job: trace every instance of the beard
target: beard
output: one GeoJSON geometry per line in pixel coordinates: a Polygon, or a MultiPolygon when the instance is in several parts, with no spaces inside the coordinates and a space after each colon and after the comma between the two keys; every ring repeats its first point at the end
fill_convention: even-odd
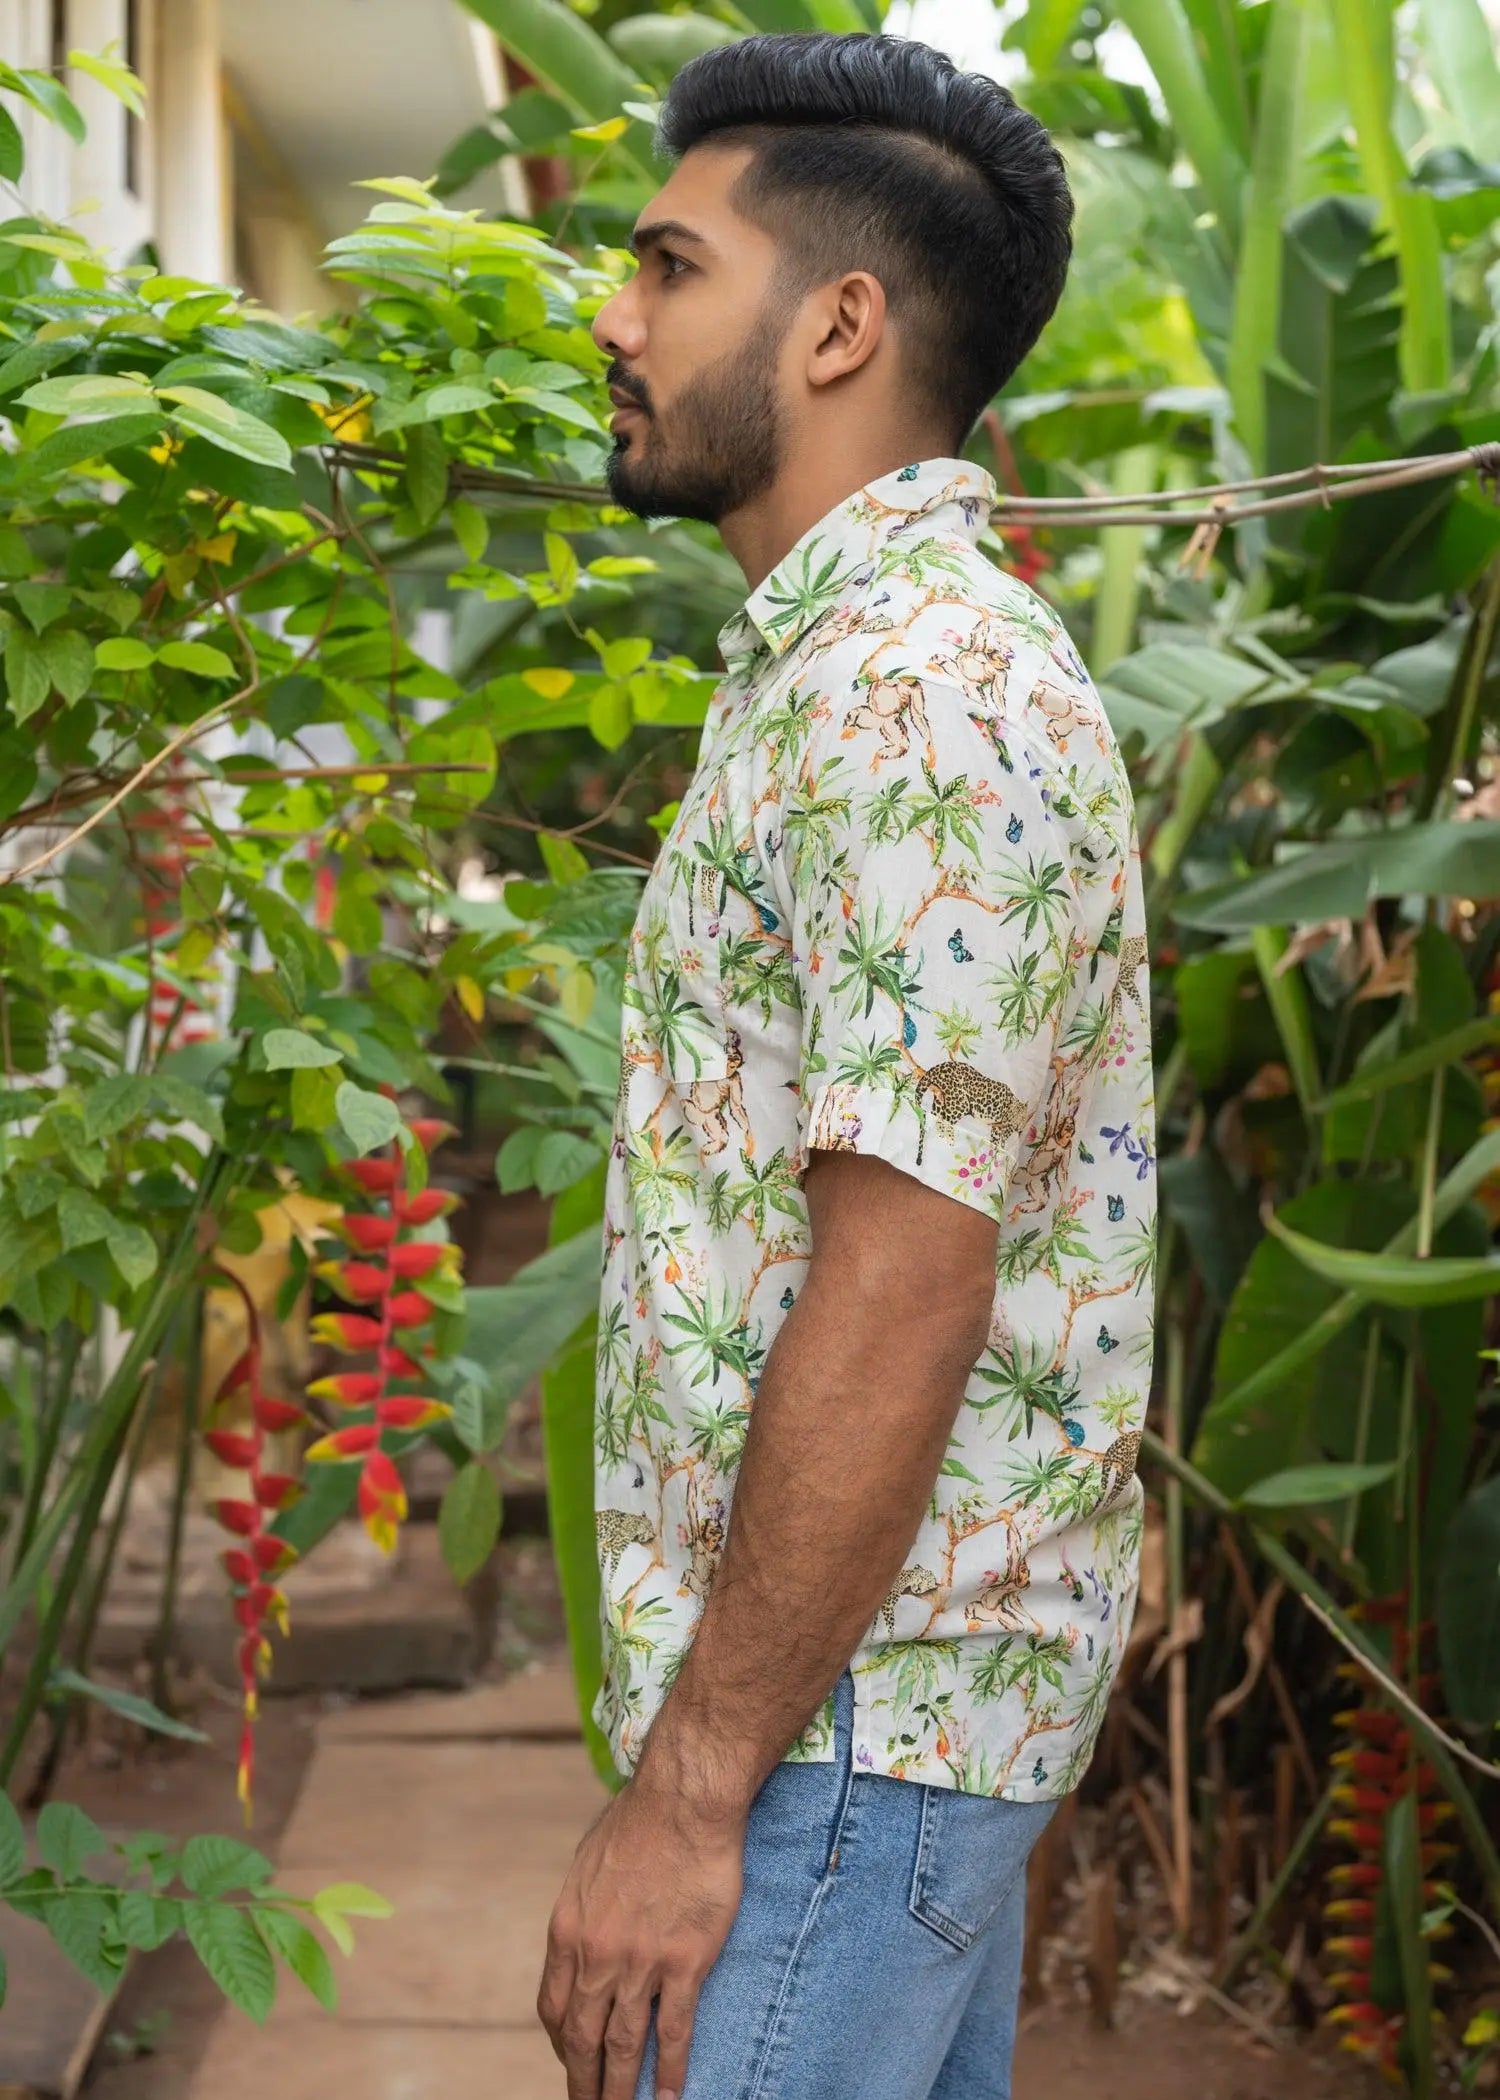
{"type": "Polygon", "coordinates": [[[631,455],[632,432],[620,432],[605,472],[612,500],[641,518],[674,517],[714,523],[760,496],[775,480],[781,461],[780,420],[776,381],[776,356],[782,333],[780,316],[768,310],[744,344],[695,376],[673,401],[665,430],[641,382],[624,382],[644,412],[638,451],[631,455]]]}

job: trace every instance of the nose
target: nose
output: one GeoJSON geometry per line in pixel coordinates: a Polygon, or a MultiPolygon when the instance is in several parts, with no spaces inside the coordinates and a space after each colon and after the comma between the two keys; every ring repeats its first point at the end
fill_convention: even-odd
{"type": "Polygon", "coordinates": [[[632,278],[610,297],[594,316],[590,330],[593,341],[605,353],[628,364],[640,357],[644,347],[644,331],[636,292],[637,280],[632,278]]]}

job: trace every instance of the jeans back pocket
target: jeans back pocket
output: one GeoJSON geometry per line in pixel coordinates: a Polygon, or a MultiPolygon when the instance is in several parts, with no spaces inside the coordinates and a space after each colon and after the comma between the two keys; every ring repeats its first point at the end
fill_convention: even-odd
{"type": "Polygon", "coordinates": [[[910,1913],[957,1949],[966,1949],[982,1932],[1025,1871],[1030,1852],[1059,1804],[1056,1800],[1017,1802],[925,1784],[909,1902],[910,1913]]]}

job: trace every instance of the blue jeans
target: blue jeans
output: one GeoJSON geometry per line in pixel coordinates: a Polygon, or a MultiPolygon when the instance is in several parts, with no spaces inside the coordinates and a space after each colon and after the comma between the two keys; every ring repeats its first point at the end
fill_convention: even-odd
{"type": "MultiPolygon", "coordinates": [[[[741,1908],[699,1997],[682,2100],[1009,2100],[1023,1942],[1026,1861],[1058,1803],[1016,1803],[856,1770],[851,1755],[853,1679],[846,1669],[836,1688],[835,1758],[831,1763],[781,1763],[767,1779],[750,1809],[741,1908]]],[[[654,2015],[635,2100],[655,2100],[656,2043],[654,2015]]]]}

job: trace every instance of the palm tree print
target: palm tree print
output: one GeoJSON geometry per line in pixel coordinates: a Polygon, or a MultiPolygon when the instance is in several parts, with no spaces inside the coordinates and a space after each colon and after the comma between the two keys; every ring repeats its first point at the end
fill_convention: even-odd
{"type": "MultiPolygon", "coordinates": [[[[621,1073],[608,1164],[596,1352],[595,1456],[604,1669],[593,1712],[622,1771],[631,1771],[707,1608],[765,1366],[813,1258],[804,1179],[813,1151],[871,1152],[995,1224],[995,1287],[989,1343],[974,1368],[896,1589],[904,1616],[888,1625],[880,1597],[852,1659],[860,1765],[887,1775],[1021,1799],[1053,1798],[1079,1783],[1096,1739],[1134,1608],[1143,1497],[1108,1454],[1142,1425],[1152,1372],[1155,1136],[1140,861],[1129,782],[1097,694],[1053,610],[976,551],[995,485],[966,461],[931,460],[871,482],[813,527],[757,587],[719,637],[728,672],[709,704],[695,770],[643,888],[622,971],[621,1073]]],[[[833,1748],[832,1697],[809,1715],[786,1760],[826,1761],[833,1748]]],[[[813,1572],[790,1569],[786,1611],[815,1611],[813,1572]]]]}

